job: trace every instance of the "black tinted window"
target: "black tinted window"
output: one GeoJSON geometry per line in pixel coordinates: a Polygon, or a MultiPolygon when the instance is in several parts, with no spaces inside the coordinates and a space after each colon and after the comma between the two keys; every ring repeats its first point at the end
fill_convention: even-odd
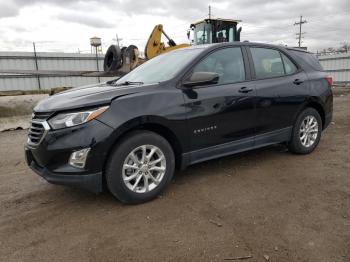
{"type": "Polygon", "coordinates": [[[293,62],[287,57],[283,54],[281,53],[285,68],[285,73],[288,74],[292,74],[297,71],[297,68],[293,62]]]}
{"type": "Polygon", "coordinates": [[[284,75],[284,69],[282,60],[280,54],[280,52],[276,50],[264,48],[250,48],[252,54],[254,65],[256,76],[256,78],[260,79],[265,78],[280,76],[284,75]]]}
{"type": "Polygon", "coordinates": [[[219,84],[231,83],[235,82],[244,81],[245,79],[245,74],[243,58],[241,48],[236,47],[234,48],[229,48],[221,49],[210,54],[196,65],[193,70],[193,72],[214,72],[219,74],[219,84]]]}

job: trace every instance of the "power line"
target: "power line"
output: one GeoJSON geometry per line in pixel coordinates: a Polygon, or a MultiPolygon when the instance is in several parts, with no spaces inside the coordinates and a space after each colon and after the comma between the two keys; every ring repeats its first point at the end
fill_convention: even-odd
{"type": "Polygon", "coordinates": [[[298,42],[298,46],[301,47],[301,40],[302,36],[305,32],[302,33],[302,24],[307,23],[307,21],[302,19],[302,16],[300,16],[300,20],[299,22],[295,22],[294,25],[295,27],[295,25],[299,25],[299,33],[295,34],[297,35],[298,42]]]}

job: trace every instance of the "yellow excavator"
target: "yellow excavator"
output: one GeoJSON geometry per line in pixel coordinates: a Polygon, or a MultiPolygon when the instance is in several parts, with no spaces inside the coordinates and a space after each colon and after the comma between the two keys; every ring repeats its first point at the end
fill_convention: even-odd
{"type": "MultiPolygon", "coordinates": [[[[116,75],[121,75],[126,74],[145,61],[163,53],[168,52],[173,50],[190,46],[190,44],[176,44],[174,40],[169,37],[163,29],[163,25],[160,24],[155,26],[146,44],[144,54],[146,58],[140,58],[138,48],[134,45],[130,45],[127,47],[120,48],[116,45],[111,45],[107,50],[104,61],[104,69],[105,73],[116,75]],[[161,41],[163,34],[167,40],[167,44],[161,41]]],[[[240,35],[242,28],[237,28],[238,23],[242,21],[239,20],[225,19],[209,19],[209,18],[197,22],[190,25],[190,29],[186,32],[189,40],[192,32],[192,36],[191,44],[195,45],[240,41],[240,35]]]]}

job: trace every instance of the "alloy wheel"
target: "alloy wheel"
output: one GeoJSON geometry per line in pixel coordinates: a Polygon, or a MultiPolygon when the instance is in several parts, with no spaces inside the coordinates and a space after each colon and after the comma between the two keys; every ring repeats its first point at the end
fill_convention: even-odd
{"type": "Polygon", "coordinates": [[[299,133],[300,140],[301,144],[305,147],[311,147],[315,142],[317,138],[318,134],[318,130],[319,128],[317,120],[314,116],[310,115],[307,115],[303,120],[300,126],[299,133]]]}
{"type": "Polygon", "coordinates": [[[129,153],[124,162],[122,172],[123,180],[128,189],[136,193],[146,193],[155,189],[161,182],[164,177],[166,170],[166,161],[164,153],[157,147],[153,145],[143,145],[136,148],[129,153]]]}

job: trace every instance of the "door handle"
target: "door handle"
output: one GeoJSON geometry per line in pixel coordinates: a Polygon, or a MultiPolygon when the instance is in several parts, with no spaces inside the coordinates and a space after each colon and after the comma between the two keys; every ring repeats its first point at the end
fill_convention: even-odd
{"type": "Polygon", "coordinates": [[[243,93],[248,93],[252,91],[254,90],[251,88],[245,87],[241,87],[238,92],[243,93]]]}
{"type": "Polygon", "coordinates": [[[299,85],[303,83],[305,81],[303,81],[299,79],[296,79],[292,82],[296,85],[299,85]]]}

